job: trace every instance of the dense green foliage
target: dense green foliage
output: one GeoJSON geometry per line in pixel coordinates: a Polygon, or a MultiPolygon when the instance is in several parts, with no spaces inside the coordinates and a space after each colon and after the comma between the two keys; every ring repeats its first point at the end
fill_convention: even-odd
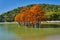
{"type": "MultiPolygon", "coordinates": [[[[56,5],[46,4],[40,4],[44,10],[45,11],[46,19],[47,20],[60,20],[60,5],[56,5]]],[[[17,8],[12,10],[8,12],[6,12],[0,15],[0,22],[2,22],[6,21],[10,22],[14,21],[14,18],[16,14],[20,13],[20,11],[22,8],[23,7],[19,7],[17,8]]],[[[36,4],[31,4],[33,5],[27,5],[26,7],[30,8],[31,7],[35,5],[36,4]]]]}

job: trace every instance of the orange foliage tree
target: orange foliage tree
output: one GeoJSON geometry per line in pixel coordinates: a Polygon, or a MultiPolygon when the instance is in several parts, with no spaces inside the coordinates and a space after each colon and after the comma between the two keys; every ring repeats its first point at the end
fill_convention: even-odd
{"type": "Polygon", "coordinates": [[[39,23],[45,19],[44,11],[43,10],[40,5],[37,4],[35,5],[29,9],[27,7],[23,7],[23,8],[20,13],[21,14],[19,14],[15,16],[15,20],[22,22],[26,24],[30,24],[31,23],[37,27],[39,27],[39,23]]]}

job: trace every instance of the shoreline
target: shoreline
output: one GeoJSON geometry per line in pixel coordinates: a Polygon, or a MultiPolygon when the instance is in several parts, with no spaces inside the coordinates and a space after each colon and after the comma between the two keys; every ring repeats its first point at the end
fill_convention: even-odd
{"type": "MultiPolygon", "coordinates": [[[[60,24],[60,21],[42,21],[41,24],[60,24]]],[[[0,22],[0,24],[19,24],[16,22],[0,22]]]]}

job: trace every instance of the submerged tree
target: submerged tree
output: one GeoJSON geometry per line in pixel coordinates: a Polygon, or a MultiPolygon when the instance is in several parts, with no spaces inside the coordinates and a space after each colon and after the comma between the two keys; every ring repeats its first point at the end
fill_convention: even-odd
{"type": "Polygon", "coordinates": [[[39,23],[45,19],[44,11],[43,10],[40,5],[37,4],[35,5],[29,9],[25,7],[23,7],[23,8],[20,13],[21,14],[16,15],[15,20],[17,20],[19,22],[23,22],[25,26],[26,25],[27,26],[28,25],[29,26],[31,24],[36,27],[39,27],[39,23]]]}
{"type": "Polygon", "coordinates": [[[32,14],[32,23],[37,27],[39,27],[41,20],[42,22],[45,18],[44,12],[40,5],[37,5],[33,6],[30,10],[32,14]]]}
{"type": "Polygon", "coordinates": [[[22,7],[22,9],[19,14],[18,13],[15,17],[15,21],[17,21],[19,23],[23,23],[25,26],[26,22],[26,19],[25,21],[26,17],[26,14],[28,10],[28,8],[26,7],[22,7]]]}

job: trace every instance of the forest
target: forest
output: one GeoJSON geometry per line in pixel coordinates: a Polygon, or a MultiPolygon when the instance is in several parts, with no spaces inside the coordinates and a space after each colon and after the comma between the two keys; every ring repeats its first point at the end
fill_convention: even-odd
{"type": "MultiPolygon", "coordinates": [[[[44,10],[46,18],[45,16],[45,20],[47,21],[59,21],[60,19],[60,5],[48,4],[39,4],[44,10]]],[[[4,21],[9,22],[14,22],[14,17],[15,17],[17,13],[18,15],[21,11],[23,7],[20,7],[16,8],[12,10],[1,14],[0,17],[0,22],[6,22],[4,21]]],[[[23,6],[25,7],[30,8],[36,4],[30,4],[32,5],[23,6]]]]}

